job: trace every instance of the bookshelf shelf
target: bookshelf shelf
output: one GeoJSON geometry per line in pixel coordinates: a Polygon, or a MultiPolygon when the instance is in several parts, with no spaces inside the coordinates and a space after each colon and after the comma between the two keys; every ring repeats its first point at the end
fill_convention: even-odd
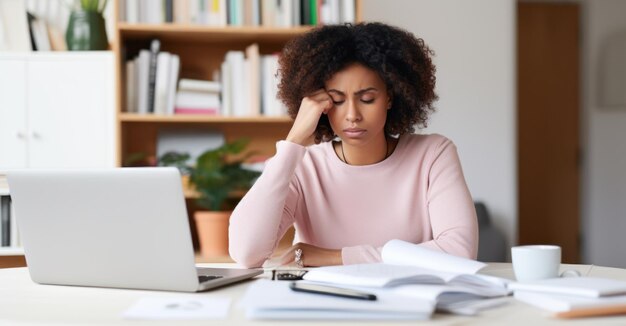
{"type": "Polygon", "coordinates": [[[247,43],[262,42],[285,43],[290,39],[311,29],[311,26],[289,27],[235,27],[231,26],[223,27],[219,27],[196,25],[186,25],[169,23],[163,24],[140,24],[118,23],[118,31],[124,34],[125,38],[132,39],[158,38],[165,41],[190,42],[204,42],[247,43]]]}
{"type": "Polygon", "coordinates": [[[290,117],[266,117],[262,116],[256,117],[235,117],[213,116],[191,115],[164,115],[144,114],[122,113],[118,116],[121,122],[152,123],[169,123],[173,124],[182,123],[195,123],[218,124],[222,123],[247,124],[291,124],[292,121],[290,117]]]}
{"type": "Polygon", "coordinates": [[[0,269],[5,268],[26,267],[26,262],[24,254],[24,249],[20,247],[4,247],[0,249],[0,269]]]}

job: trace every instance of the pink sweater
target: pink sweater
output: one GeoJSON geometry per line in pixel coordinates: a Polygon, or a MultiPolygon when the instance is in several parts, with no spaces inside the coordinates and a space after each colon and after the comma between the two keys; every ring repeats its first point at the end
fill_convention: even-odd
{"type": "Polygon", "coordinates": [[[381,247],[390,239],[400,239],[455,255],[476,259],[478,240],[477,220],[472,198],[466,185],[455,145],[448,139],[439,135],[402,135],[393,153],[382,162],[364,166],[353,166],[345,164],[337,157],[330,142],[306,147],[286,141],[277,142],[277,154],[269,160],[262,175],[241,201],[231,216],[229,233],[231,258],[245,267],[259,267],[270,257],[288,228],[295,224],[297,241],[331,249],[342,249],[343,264],[380,262],[381,247]]]}

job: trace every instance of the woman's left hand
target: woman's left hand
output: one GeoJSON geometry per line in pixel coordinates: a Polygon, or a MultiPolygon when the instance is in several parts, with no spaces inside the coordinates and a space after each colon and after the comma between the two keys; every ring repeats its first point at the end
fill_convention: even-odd
{"type": "Polygon", "coordinates": [[[293,264],[295,261],[296,250],[300,249],[302,251],[301,258],[303,266],[318,266],[341,265],[343,264],[342,257],[342,253],[340,249],[337,250],[333,249],[327,249],[304,243],[297,243],[290,248],[281,255],[279,262],[282,265],[293,264]]]}

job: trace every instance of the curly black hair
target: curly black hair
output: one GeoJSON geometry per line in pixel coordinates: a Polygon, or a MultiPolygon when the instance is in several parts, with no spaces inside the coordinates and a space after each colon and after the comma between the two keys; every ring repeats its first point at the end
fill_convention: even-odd
{"type": "MultiPolygon", "coordinates": [[[[392,102],[392,108],[388,110],[385,131],[388,135],[399,135],[415,132],[416,125],[420,128],[425,127],[430,113],[434,111],[433,103],[438,98],[435,92],[435,75],[436,69],[430,57],[434,54],[421,38],[417,38],[411,33],[402,29],[381,23],[357,23],[359,24],[329,25],[321,26],[293,39],[286,44],[279,59],[279,74],[281,78],[279,86],[278,98],[284,102],[291,117],[295,119],[303,98],[315,91],[324,87],[325,83],[336,73],[353,63],[359,63],[376,72],[384,82],[392,102]]],[[[332,140],[335,136],[326,115],[322,115],[317,127],[315,135],[315,143],[332,140]]]]}

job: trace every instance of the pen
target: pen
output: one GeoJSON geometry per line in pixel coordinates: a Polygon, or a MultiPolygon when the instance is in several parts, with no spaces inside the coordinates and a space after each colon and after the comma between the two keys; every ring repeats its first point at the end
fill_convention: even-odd
{"type": "Polygon", "coordinates": [[[355,290],[336,287],[324,285],[305,283],[296,282],[292,282],[289,286],[291,290],[299,292],[303,292],[319,294],[335,296],[354,299],[373,301],[377,299],[376,295],[369,293],[359,291],[355,290]]]}

